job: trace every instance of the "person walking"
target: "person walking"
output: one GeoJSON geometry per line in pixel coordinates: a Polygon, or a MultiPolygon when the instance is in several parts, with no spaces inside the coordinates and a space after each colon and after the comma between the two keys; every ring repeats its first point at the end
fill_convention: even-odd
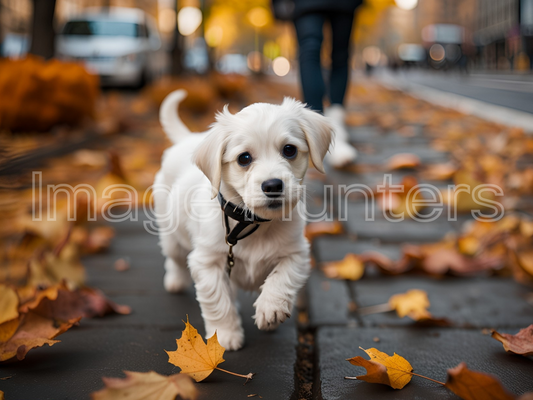
{"type": "Polygon", "coordinates": [[[292,20],[296,31],[299,48],[299,59],[300,77],[304,100],[310,108],[325,115],[331,119],[335,132],[335,142],[330,149],[327,160],[333,166],[340,167],[354,161],[357,155],[355,148],[348,143],[349,136],[345,124],[346,112],[344,106],[345,95],[349,79],[349,46],[355,10],[363,0],[272,0],[275,18],[283,20],[292,20]],[[320,59],[321,49],[323,38],[323,27],[326,20],[330,23],[332,35],[331,69],[329,75],[328,89],[329,107],[325,108],[324,103],[326,96],[326,85],[324,81],[320,59]]]}

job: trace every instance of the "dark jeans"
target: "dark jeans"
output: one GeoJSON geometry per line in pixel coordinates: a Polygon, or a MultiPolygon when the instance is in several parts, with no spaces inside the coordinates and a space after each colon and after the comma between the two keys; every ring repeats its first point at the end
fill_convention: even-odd
{"type": "Polygon", "coordinates": [[[353,13],[337,12],[329,13],[310,13],[302,15],[294,21],[299,45],[299,53],[300,75],[305,102],[314,110],[323,112],[323,99],[325,95],[325,86],[320,63],[320,51],[323,39],[323,25],[326,20],[330,21],[332,32],[332,42],[331,67],[329,83],[329,96],[331,104],[343,104],[345,94],[348,81],[348,71],[349,47],[352,25],[354,17],[353,13]]]}

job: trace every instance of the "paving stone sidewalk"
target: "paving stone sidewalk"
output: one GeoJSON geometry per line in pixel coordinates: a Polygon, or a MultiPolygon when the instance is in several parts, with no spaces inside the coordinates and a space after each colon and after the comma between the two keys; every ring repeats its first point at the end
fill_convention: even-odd
{"type": "MultiPolygon", "coordinates": [[[[495,278],[451,278],[435,279],[417,276],[385,277],[373,273],[354,283],[327,279],[319,270],[315,269],[303,293],[300,307],[306,311],[308,318],[296,318],[297,312],[274,333],[260,332],[253,324],[253,296],[243,292],[240,296],[247,345],[240,352],[226,352],[223,368],[240,373],[256,372],[256,378],[244,386],[241,379],[216,371],[198,386],[201,400],[247,399],[251,395],[271,400],[394,399],[451,399],[458,398],[437,384],[416,378],[401,391],[360,381],[346,381],[343,377],[364,373],[344,360],[363,353],[357,347],[376,347],[388,353],[397,353],[407,358],[417,372],[441,381],[446,379],[446,370],[464,361],[472,368],[497,375],[508,389],[517,394],[533,390],[533,359],[505,354],[500,344],[481,332],[485,328],[496,328],[513,333],[533,322],[533,307],[525,298],[532,290],[509,279],[495,278]],[[429,294],[432,314],[453,320],[454,328],[421,328],[391,314],[359,315],[351,311],[354,304],[360,307],[384,303],[391,295],[413,288],[425,289],[429,294]]],[[[88,274],[88,285],[99,288],[114,301],[132,306],[132,315],[85,320],[58,338],[62,341],[52,347],[32,350],[24,361],[5,364],[0,369],[0,385],[8,400],[88,399],[91,392],[103,388],[101,377],[120,377],[123,370],[154,371],[164,374],[177,373],[179,369],[170,364],[164,350],[175,350],[186,316],[204,334],[200,311],[192,289],[181,295],[167,294],[163,288],[163,263],[156,237],[146,232],[142,221],[113,224],[118,233],[108,253],[84,259],[88,274]],[[129,271],[119,272],[112,267],[118,258],[127,258],[131,264],[129,271]]],[[[449,232],[458,231],[462,225],[440,218],[432,223],[419,223],[408,220],[398,223],[389,222],[376,212],[376,222],[364,222],[364,205],[361,199],[349,198],[345,235],[319,238],[314,243],[313,250],[317,262],[342,259],[347,252],[379,251],[393,259],[400,257],[402,244],[437,241],[449,232]]],[[[426,164],[446,161],[447,155],[430,149],[428,140],[420,134],[409,139],[393,133],[382,133],[370,126],[351,131],[355,146],[373,148],[372,154],[361,152],[359,165],[381,165],[393,154],[408,152],[418,153],[426,164]]],[[[326,182],[310,181],[312,207],[319,209],[325,182],[336,186],[362,182],[372,186],[383,182],[383,173],[352,173],[330,170],[326,182]]],[[[395,172],[392,180],[397,183],[406,173],[395,172]]]]}
{"type": "MultiPolygon", "coordinates": [[[[344,380],[345,376],[364,375],[364,369],[353,366],[344,359],[364,354],[359,348],[377,347],[388,354],[398,353],[409,360],[416,372],[441,381],[446,381],[446,370],[464,361],[470,368],[496,375],[509,390],[518,395],[533,390],[533,359],[505,353],[500,343],[491,338],[484,329],[500,329],[511,334],[533,323],[533,306],[526,298],[532,294],[532,288],[521,285],[510,279],[485,277],[463,278],[446,277],[439,279],[417,276],[401,276],[389,277],[371,273],[355,283],[328,279],[319,271],[315,269],[307,286],[310,329],[315,333],[315,347],[316,357],[313,400],[356,399],[388,400],[399,399],[455,399],[459,398],[439,385],[416,377],[400,392],[383,385],[370,384],[362,381],[344,380]],[[414,288],[426,290],[431,302],[431,311],[434,316],[447,318],[453,322],[453,328],[425,328],[416,326],[406,318],[400,319],[393,313],[362,315],[349,311],[362,307],[386,303],[390,296],[414,288]]],[[[380,252],[394,260],[400,257],[402,244],[440,241],[448,232],[458,232],[469,218],[463,216],[460,222],[448,222],[444,217],[430,223],[409,220],[389,223],[377,209],[375,222],[364,221],[365,209],[364,199],[350,198],[347,205],[348,220],[344,223],[346,232],[344,236],[321,237],[315,240],[313,248],[317,263],[342,259],[347,253],[380,252]]],[[[420,131],[417,136],[406,138],[392,132],[383,133],[369,126],[351,131],[351,142],[357,147],[366,146],[372,148],[372,154],[361,153],[359,164],[385,164],[390,155],[407,152],[419,155],[424,164],[439,163],[447,160],[447,155],[432,150],[420,131]]],[[[370,173],[356,174],[333,170],[328,172],[326,183],[336,186],[363,183],[373,188],[383,183],[383,173],[370,173]]],[[[398,183],[405,176],[406,172],[393,172],[392,183],[398,183]]],[[[408,171],[421,183],[435,183],[426,181],[415,171],[408,171]]],[[[438,187],[452,182],[439,182],[438,187]]],[[[334,204],[339,204],[338,198],[334,198],[334,204]]]]}

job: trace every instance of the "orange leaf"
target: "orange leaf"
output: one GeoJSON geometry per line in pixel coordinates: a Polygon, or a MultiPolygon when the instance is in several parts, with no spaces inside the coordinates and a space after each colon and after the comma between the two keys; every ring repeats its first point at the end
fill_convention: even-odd
{"type": "Polygon", "coordinates": [[[488,399],[495,400],[515,400],[515,396],[510,393],[504,388],[496,377],[485,373],[469,370],[464,362],[456,367],[448,370],[448,377],[445,386],[458,396],[465,400],[484,400],[488,399]]]}
{"type": "Polygon", "coordinates": [[[354,365],[361,366],[367,369],[367,375],[357,376],[357,379],[363,380],[372,383],[378,383],[388,385],[395,389],[401,389],[411,381],[413,368],[409,362],[404,358],[396,354],[391,356],[374,348],[364,350],[370,357],[370,361],[358,356],[347,360],[354,365]]]}
{"type": "Polygon", "coordinates": [[[14,290],[7,286],[0,284],[0,324],[14,319],[18,317],[18,309],[19,299],[17,294],[14,290]]]}
{"type": "Polygon", "coordinates": [[[335,221],[331,222],[321,221],[322,222],[311,223],[306,226],[304,233],[306,238],[311,242],[317,237],[324,235],[337,235],[343,233],[343,225],[339,221],[335,221]]]}
{"type": "Polygon", "coordinates": [[[193,400],[197,398],[197,391],[189,376],[178,374],[168,376],[164,376],[152,371],[145,373],[138,372],[124,371],[126,378],[103,378],[105,388],[97,392],[92,393],[91,400],[113,400],[117,399],[132,400],[174,400],[178,395],[183,399],[193,400]]]}
{"type": "Polygon", "coordinates": [[[21,316],[21,322],[15,334],[9,338],[6,342],[0,343],[0,361],[8,360],[16,356],[20,360],[24,359],[27,352],[33,348],[43,346],[45,343],[51,346],[59,341],[53,339],[70,328],[74,324],[79,321],[79,318],[65,322],[55,321],[51,319],[45,318],[30,312],[21,316]]]}
{"type": "Polygon", "coordinates": [[[500,333],[496,331],[492,331],[492,337],[502,343],[505,350],[508,352],[526,356],[533,356],[533,324],[526,328],[522,329],[515,335],[504,333],[500,334],[500,333]]]}
{"type": "Polygon", "coordinates": [[[216,332],[212,337],[208,339],[206,344],[198,332],[189,322],[188,318],[183,331],[181,338],[176,340],[178,347],[176,351],[166,351],[169,357],[169,362],[181,368],[181,373],[185,373],[192,377],[197,383],[207,378],[220,363],[224,362],[223,356],[225,349],[218,342],[216,332]]]}
{"type": "Polygon", "coordinates": [[[339,261],[325,263],[323,270],[325,275],[330,278],[345,279],[354,281],[358,280],[363,276],[365,269],[364,264],[357,255],[353,254],[347,254],[343,260],[339,261]]]}
{"type": "Polygon", "coordinates": [[[430,304],[429,300],[425,291],[417,289],[412,289],[405,293],[394,295],[389,299],[389,304],[391,308],[395,310],[400,318],[407,316],[415,320],[422,320],[431,317],[431,314],[426,310],[429,308],[430,304]]]}
{"type": "Polygon", "coordinates": [[[412,169],[417,167],[421,164],[421,160],[417,155],[409,153],[402,153],[391,156],[387,162],[387,169],[389,170],[408,169],[412,169]]]}

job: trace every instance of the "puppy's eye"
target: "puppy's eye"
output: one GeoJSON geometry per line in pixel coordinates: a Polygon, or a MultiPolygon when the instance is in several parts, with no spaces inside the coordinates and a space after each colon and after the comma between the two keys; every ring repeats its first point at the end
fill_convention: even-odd
{"type": "Polygon", "coordinates": [[[252,156],[247,152],[246,152],[239,155],[237,160],[239,165],[243,166],[244,167],[250,165],[252,161],[252,156]]]}
{"type": "Polygon", "coordinates": [[[291,159],[295,158],[298,152],[296,146],[292,145],[288,144],[290,145],[285,145],[283,149],[283,154],[287,159],[291,159]]]}

